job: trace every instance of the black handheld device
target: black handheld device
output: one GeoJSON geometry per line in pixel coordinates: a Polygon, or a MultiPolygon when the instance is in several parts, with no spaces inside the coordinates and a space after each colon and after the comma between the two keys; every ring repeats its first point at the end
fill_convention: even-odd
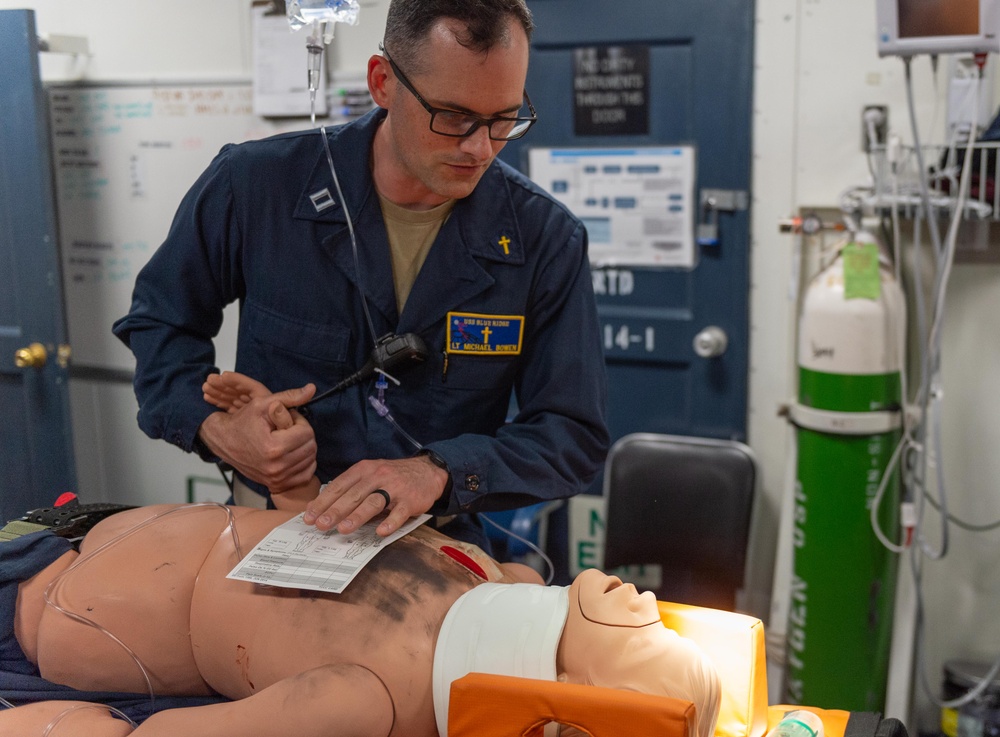
{"type": "Polygon", "coordinates": [[[344,390],[370,378],[375,374],[377,368],[389,373],[400,372],[426,360],[429,352],[423,339],[415,333],[397,335],[389,333],[379,338],[374,347],[368,360],[361,369],[347,377],[333,387],[317,395],[298,408],[301,409],[309,406],[326,397],[344,390]]]}

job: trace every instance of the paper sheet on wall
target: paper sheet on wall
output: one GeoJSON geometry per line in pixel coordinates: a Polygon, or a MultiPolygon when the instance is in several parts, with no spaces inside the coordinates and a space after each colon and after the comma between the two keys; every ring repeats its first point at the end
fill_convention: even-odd
{"type": "MultiPolygon", "coordinates": [[[[262,116],[309,116],[312,111],[308,82],[306,41],[307,31],[293,32],[284,14],[268,15],[265,8],[255,8],[253,28],[254,60],[253,87],[253,109],[256,114],[262,116]]],[[[315,101],[317,116],[325,116],[327,112],[325,62],[321,68],[321,77],[315,101]]]]}
{"type": "Polygon", "coordinates": [[[572,210],[586,225],[589,237],[589,254],[592,265],[603,266],[624,264],[691,268],[695,266],[694,233],[695,149],[690,146],[558,149],[536,148],[529,150],[529,169],[531,178],[572,210]]]}
{"type": "Polygon", "coordinates": [[[368,562],[387,546],[418,527],[431,517],[426,514],[412,518],[393,534],[383,538],[377,535],[376,528],[383,517],[379,516],[358,528],[355,532],[345,535],[333,530],[325,532],[303,522],[301,514],[275,528],[251,550],[229,574],[227,578],[260,584],[338,593],[342,592],[368,562]]]}

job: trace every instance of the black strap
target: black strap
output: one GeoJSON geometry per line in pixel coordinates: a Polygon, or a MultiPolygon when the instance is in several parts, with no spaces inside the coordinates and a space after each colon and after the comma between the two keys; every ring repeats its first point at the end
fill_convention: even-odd
{"type": "Polygon", "coordinates": [[[849,716],[843,737],[909,737],[906,727],[899,719],[893,718],[883,719],[881,714],[876,712],[851,712],[849,716]]]}
{"type": "Polygon", "coordinates": [[[881,714],[876,712],[862,712],[852,711],[850,713],[843,737],[875,737],[881,718],[881,714]]]}
{"type": "Polygon", "coordinates": [[[876,732],[876,737],[908,737],[908,732],[906,727],[900,719],[892,718],[886,718],[881,721],[876,732]]]}
{"type": "Polygon", "coordinates": [[[77,498],[59,506],[41,508],[29,511],[22,517],[6,524],[0,531],[0,539],[12,539],[31,532],[46,529],[61,537],[69,539],[77,545],[89,530],[100,521],[118,512],[136,507],[128,505],[104,503],[80,504],[77,498]]]}

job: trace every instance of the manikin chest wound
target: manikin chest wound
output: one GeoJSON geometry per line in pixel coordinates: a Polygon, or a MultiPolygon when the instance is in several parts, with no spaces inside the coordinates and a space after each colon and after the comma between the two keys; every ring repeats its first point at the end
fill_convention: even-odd
{"type": "Polygon", "coordinates": [[[535,584],[506,584],[484,583],[467,592],[452,605],[442,625],[435,650],[433,669],[433,693],[435,713],[439,735],[446,735],[451,683],[471,672],[506,675],[555,681],[557,651],[569,609],[569,587],[540,586],[535,584]]]}

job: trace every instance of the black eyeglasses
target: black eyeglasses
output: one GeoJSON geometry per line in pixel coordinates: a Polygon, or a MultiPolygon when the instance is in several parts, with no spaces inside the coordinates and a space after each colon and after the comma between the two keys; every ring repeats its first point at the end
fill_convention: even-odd
{"type": "Polygon", "coordinates": [[[416,99],[430,115],[430,130],[441,135],[456,137],[468,137],[482,126],[487,126],[490,140],[509,141],[522,137],[537,120],[537,114],[526,91],[522,93],[530,113],[530,117],[501,117],[485,118],[475,115],[442,108],[436,108],[427,103],[416,90],[385,50],[384,46],[380,45],[380,50],[387,60],[399,81],[416,99]]]}

